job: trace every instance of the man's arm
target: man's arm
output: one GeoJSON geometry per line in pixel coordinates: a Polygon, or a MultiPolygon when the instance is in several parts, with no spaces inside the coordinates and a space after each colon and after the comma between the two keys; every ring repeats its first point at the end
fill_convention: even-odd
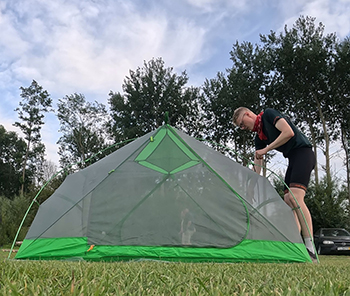
{"type": "Polygon", "coordinates": [[[263,149],[257,150],[255,154],[255,158],[259,160],[260,159],[262,159],[265,154],[269,151],[281,146],[287,142],[294,136],[294,132],[290,126],[284,118],[280,118],[277,122],[275,126],[281,133],[280,134],[275,140],[263,149]]]}
{"type": "Polygon", "coordinates": [[[187,225],[187,229],[189,229],[192,223],[191,221],[188,221],[187,225]]]}
{"type": "Polygon", "coordinates": [[[256,173],[260,175],[262,164],[263,166],[263,158],[257,159],[255,155],[254,160],[254,164],[253,169],[256,173]]]}

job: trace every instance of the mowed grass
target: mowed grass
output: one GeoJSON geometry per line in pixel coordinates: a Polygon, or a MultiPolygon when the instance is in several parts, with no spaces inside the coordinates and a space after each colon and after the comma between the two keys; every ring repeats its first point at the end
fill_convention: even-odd
{"type": "Polygon", "coordinates": [[[308,295],[350,295],[350,256],[320,256],[321,264],[279,264],[237,263],[233,264],[213,263],[172,263],[145,261],[135,262],[100,263],[57,261],[18,261],[6,259],[9,253],[0,251],[0,295],[143,295],[308,295]]]}

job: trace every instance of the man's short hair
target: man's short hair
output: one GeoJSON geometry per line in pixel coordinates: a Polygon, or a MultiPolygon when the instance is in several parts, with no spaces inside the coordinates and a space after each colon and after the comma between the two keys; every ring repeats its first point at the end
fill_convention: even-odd
{"type": "Polygon", "coordinates": [[[232,120],[234,125],[237,126],[238,126],[237,120],[240,115],[245,112],[251,112],[251,110],[245,107],[240,107],[236,109],[233,114],[232,120]]]}

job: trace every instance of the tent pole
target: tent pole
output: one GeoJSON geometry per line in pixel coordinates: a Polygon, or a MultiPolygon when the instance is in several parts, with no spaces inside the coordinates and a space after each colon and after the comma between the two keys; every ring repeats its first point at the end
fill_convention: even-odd
{"type": "Polygon", "coordinates": [[[62,172],[65,171],[75,165],[88,162],[95,157],[103,152],[108,150],[113,147],[117,146],[121,144],[127,143],[136,139],[137,138],[133,138],[117,143],[116,143],[100,151],[93,155],[89,158],[84,161],[80,161],[73,164],[69,165],[62,169],[51,177],[41,188],[37,194],[35,196],[28,208],[21,222],[14,239],[7,259],[10,259],[11,254],[13,250],[20,231],[29,212],[34,203],[39,195],[46,186],[58,175],[62,172]]]}
{"type": "MultiPolygon", "coordinates": [[[[313,236],[307,223],[304,214],[300,208],[300,206],[297,200],[292,192],[289,187],[280,176],[278,176],[275,172],[268,168],[262,165],[258,165],[253,162],[249,159],[243,156],[234,150],[232,149],[217,143],[213,142],[203,139],[198,139],[197,137],[197,140],[206,142],[213,143],[232,152],[243,159],[247,160],[249,165],[250,164],[259,166],[268,171],[272,174],[276,176],[279,180],[281,180],[286,187],[296,203],[299,208],[303,218],[305,224],[307,228],[309,234],[312,241],[312,243],[315,249],[316,250],[314,242],[313,236]]],[[[319,263],[319,259],[317,253],[317,251],[316,253],[317,260],[319,263]]]]}
{"type": "Polygon", "coordinates": [[[62,169],[47,181],[41,188],[32,201],[27,210],[21,222],[14,239],[11,247],[10,252],[7,259],[10,259],[10,256],[12,252],[20,231],[29,212],[37,198],[42,191],[47,185],[50,182],[59,174],[65,169],[62,169]]]}

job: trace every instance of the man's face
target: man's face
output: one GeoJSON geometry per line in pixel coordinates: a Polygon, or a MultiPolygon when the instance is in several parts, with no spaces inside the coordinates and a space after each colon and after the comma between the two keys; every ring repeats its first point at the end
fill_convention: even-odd
{"type": "Polygon", "coordinates": [[[254,126],[254,121],[252,117],[253,116],[250,116],[249,112],[244,112],[238,117],[237,121],[237,125],[240,129],[245,130],[252,130],[254,126]]]}
{"type": "Polygon", "coordinates": [[[242,128],[242,130],[247,128],[247,127],[244,120],[245,120],[245,118],[247,114],[247,112],[243,112],[238,118],[237,121],[237,125],[241,130],[242,128]]]}

